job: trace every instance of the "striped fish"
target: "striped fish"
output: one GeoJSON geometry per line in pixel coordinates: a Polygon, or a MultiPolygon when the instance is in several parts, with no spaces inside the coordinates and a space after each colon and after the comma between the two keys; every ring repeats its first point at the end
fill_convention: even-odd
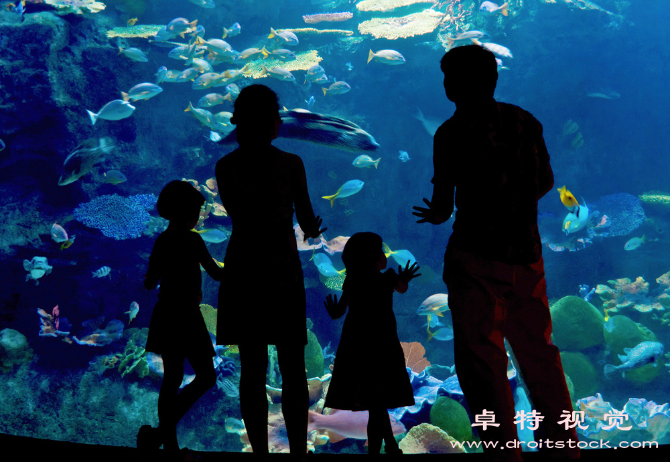
{"type": "Polygon", "coordinates": [[[111,280],[111,268],[107,266],[104,266],[95,271],[92,271],[92,277],[95,278],[100,278],[108,276],[111,280]]]}

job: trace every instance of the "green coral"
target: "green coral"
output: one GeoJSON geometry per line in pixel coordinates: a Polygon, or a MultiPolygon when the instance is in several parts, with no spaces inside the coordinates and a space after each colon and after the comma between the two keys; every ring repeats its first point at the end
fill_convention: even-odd
{"type": "Polygon", "coordinates": [[[592,363],[584,354],[577,352],[562,352],[560,355],[564,373],[570,377],[574,390],[571,396],[578,399],[594,395],[599,387],[596,370],[592,363]]]}
{"type": "Polygon", "coordinates": [[[316,336],[311,330],[307,330],[308,343],[305,348],[305,365],[307,372],[307,378],[322,377],[324,370],[324,363],[323,352],[316,336]]]}
{"type": "Polygon", "coordinates": [[[567,296],[562,298],[550,308],[553,328],[553,342],[560,350],[582,350],[594,346],[604,344],[603,324],[604,320],[600,312],[590,303],[577,296],[567,296]]]}
{"type": "Polygon", "coordinates": [[[464,407],[458,402],[446,396],[441,396],[437,398],[430,411],[430,423],[439,428],[460,442],[473,440],[473,435],[470,418],[464,407]]]}
{"type": "Polygon", "coordinates": [[[105,362],[106,368],[115,368],[118,363],[118,371],[123,378],[131,372],[135,371],[139,378],[145,378],[150,372],[144,346],[146,343],[146,329],[142,329],[133,334],[126,345],[124,352],[109,356],[105,362]]]}

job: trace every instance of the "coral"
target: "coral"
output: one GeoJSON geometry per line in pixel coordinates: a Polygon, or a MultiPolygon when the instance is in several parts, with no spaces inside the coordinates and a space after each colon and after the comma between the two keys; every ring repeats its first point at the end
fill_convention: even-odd
{"type": "Polygon", "coordinates": [[[37,308],[37,312],[40,317],[40,329],[39,336],[46,337],[46,336],[55,337],[62,336],[67,343],[72,343],[67,336],[69,335],[69,332],[59,331],[53,316],[49,314],[44,310],[37,308]]]}
{"type": "Polygon", "coordinates": [[[418,342],[400,342],[403,350],[406,366],[416,373],[421,373],[426,367],[430,366],[430,362],[424,357],[425,353],[425,348],[418,342]]]}
{"type": "Polygon", "coordinates": [[[629,278],[622,278],[614,280],[609,280],[608,283],[612,286],[615,291],[619,291],[623,293],[637,295],[644,295],[648,293],[649,289],[649,283],[646,282],[643,277],[639,276],[633,283],[629,278]]]}
{"type": "Polygon", "coordinates": [[[302,70],[307,70],[311,67],[319,63],[323,58],[320,57],[317,50],[309,50],[311,51],[296,52],[296,59],[291,61],[285,62],[275,59],[259,60],[253,61],[248,64],[247,77],[255,79],[263,78],[268,76],[268,74],[261,75],[262,70],[262,66],[264,66],[268,69],[275,67],[280,67],[289,71],[302,70]]]}
{"type": "Polygon", "coordinates": [[[553,329],[553,342],[560,350],[580,350],[604,343],[603,328],[604,319],[598,310],[591,304],[576,296],[566,296],[550,307],[553,329]]]}
{"type": "Polygon", "coordinates": [[[303,19],[305,23],[312,24],[322,22],[338,22],[345,21],[353,17],[353,13],[349,12],[342,12],[340,13],[314,14],[310,15],[304,15],[303,19]]]}
{"type": "Polygon", "coordinates": [[[450,436],[438,427],[427,423],[423,423],[416,426],[412,427],[405,437],[400,441],[399,446],[403,453],[408,454],[435,454],[466,453],[464,449],[456,444],[457,440],[450,436]]]}
{"type": "Polygon", "coordinates": [[[464,407],[457,401],[445,396],[439,396],[431,408],[430,413],[430,423],[439,428],[459,441],[472,441],[473,437],[471,422],[468,414],[464,407]]]}
{"type": "Polygon", "coordinates": [[[396,8],[398,8],[418,4],[436,4],[436,0],[364,0],[355,5],[359,11],[382,11],[380,12],[390,11],[396,8]]]}
{"type": "Polygon", "coordinates": [[[667,213],[670,212],[670,194],[646,193],[638,197],[644,205],[658,212],[663,212],[667,213]]]}
{"type": "Polygon", "coordinates": [[[111,320],[104,330],[98,329],[91,334],[84,337],[80,340],[74,336],[72,338],[77,344],[84,345],[102,347],[120,339],[123,334],[124,326],[122,322],[117,320],[111,320]]]}
{"type": "Polygon", "coordinates": [[[155,36],[159,31],[165,27],[164,25],[139,25],[124,27],[116,27],[106,32],[108,38],[120,37],[123,38],[147,38],[155,36]]]}
{"type": "Polygon", "coordinates": [[[318,35],[323,35],[327,34],[338,35],[350,36],[354,34],[354,31],[335,29],[327,29],[305,28],[296,28],[292,29],[281,29],[276,32],[289,31],[295,34],[318,35]]]}
{"type": "Polygon", "coordinates": [[[666,291],[670,289],[670,271],[660,276],[656,279],[656,282],[661,285],[664,286],[666,291]]]}
{"type": "Polygon", "coordinates": [[[323,375],[324,363],[323,351],[315,334],[311,330],[307,330],[308,343],[305,348],[304,352],[305,360],[305,365],[307,372],[307,378],[320,377],[323,375]]]}
{"type": "Polygon", "coordinates": [[[598,201],[588,205],[592,211],[598,211],[607,216],[611,220],[611,224],[608,230],[610,237],[628,235],[640,226],[644,222],[645,214],[641,204],[641,200],[635,196],[625,193],[619,193],[611,195],[603,196],[598,201]]]}
{"type": "Polygon", "coordinates": [[[588,396],[593,394],[598,389],[599,385],[597,378],[597,373],[595,368],[591,362],[584,354],[575,352],[561,352],[560,355],[564,373],[570,377],[574,387],[574,396],[579,397],[588,396]]]}
{"type": "Polygon", "coordinates": [[[99,196],[87,203],[80,204],[74,211],[74,217],[88,227],[99,228],[104,235],[119,240],[123,239],[140,237],[151,217],[146,210],[155,206],[157,199],[153,194],[136,195],[127,197],[123,197],[116,194],[99,196]]]}
{"type": "Polygon", "coordinates": [[[324,276],[319,273],[319,278],[321,282],[323,282],[326,287],[332,290],[342,291],[343,283],[345,278],[339,275],[328,277],[324,276]]]}
{"type": "Polygon", "coordinates": [[[665,310],[666,297],[660,296],[655,300],[646,296],[649,291],[649,283],[646,282],[643,277],[639,277],[633,282],[627,278],[622,278],[608,281],[609,286],[600,284],[596,288],[596,293],[603,302],[603,307],[607,313],[620,313],[634,309],[639,312],[644,313],[663,311],[665,310]]]}
{"type": "Polygon", "coordinates": [[[208,331],[216,337],[217,315],[217,309],[210,305],[206,304],[200,304],[200,309],[202,314],[208,331]]]}
{"type": "Polygon", "coordinates": [[[98,13],[106,8],[106,4],[92,0],[45,0],[45,3],[53,6],[56,8],[59,15],[71,14],[83,15],[89,13],[98,13]]]}
{"type": "MultiPolygon", "coordinates": [[[[114,367],[118,363],[118,371],[123,379],[128,374],[135,371],[140,378],[146,377],[150,371],[149,365],[144,347],[140,345],[141,339],[143,333],[141,331],[134,334],[127,343],[123,353],[117,353],[114,357],[118,358],[118,361],[113,361],[109,361],[110,367],[114,367]]],[[[146,332],[149,330],[145,328],[146,332]]]]}
{"type": "Polygon", "coordinates": [[[0,372],[5,373],[13,369],[15,365],[19,366],[28,362],[32,359],[33,351],[29,346],[28,342],[25,336],[14,329],[6,328],[0,331],[0,372]]]}
{"type": "Polygon", "coordinates": [[[360,23],[358,29],[361,34],[367,34],[371,35],[375,38],[384,38],[390,40],[394,40],[400,38],[406,38],[431,33],[436,29],[444,17],[444,14],[429,9],[419,13],[416,13],[401,17],[383,18],[375,18],[360,23]]]}

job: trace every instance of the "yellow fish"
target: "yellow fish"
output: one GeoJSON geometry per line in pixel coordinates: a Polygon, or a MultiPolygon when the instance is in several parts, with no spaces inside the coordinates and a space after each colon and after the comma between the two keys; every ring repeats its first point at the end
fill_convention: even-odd
{"type": "Polygon", "coordinates": [[[566,185],[556,190],[560,193],[561,202],[568,208],[571,209],[571,208],[579,205],[578,202],[572,193],[566,189],[566,185]]]}
{"type": "Polygon", "coordinates": [[[130,26],[134,26],[138,20],[138,18],[132,18],[127,21],[127,25],[130,26]]]}

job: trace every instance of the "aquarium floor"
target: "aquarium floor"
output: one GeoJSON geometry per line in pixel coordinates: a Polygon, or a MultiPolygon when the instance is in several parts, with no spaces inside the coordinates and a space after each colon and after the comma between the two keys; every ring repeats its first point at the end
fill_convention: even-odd
{"type": "MultiPolygon", "coordinates": [[[[1,460],[43,461],[48,460],[60,461],[133,462],[163,462],[162,451],[148,458],[142,458],[135,448],[92,445],[20,437],[0,434],[0,446],[4,455],[1,460]]],[[[630,462],[634,460],[643,460],[647,462],[662,461],[666,462],[670,460],[670,445],[663,445],[658,448],[590,450],[582,451],[581,462],[630,462]]],[[[253,454],[245,453],[216,453],[202,452],[197,454],[202,462],[251,462],[255,460],[253,454]]],[[[367,459],[367,455],[341,454],[317,454],[309,458],[314,462],[341,462],[346,458],[350,459],[354,458],[362,462],[367,459]]],[[[449,454],[449,460],[455,460],[475,462],[485,460],[483,454],[449,454]]],[[[441,461],[444,455],[403,455],[401,460],[408,461],[429,458],[441,461]]],[[[537,453],[524,453],[524,461],[529,462],[549,461],[544,454],[537,453]]],[[[270,462],[287,462],[293,459],[289,454],[273,454],[269,456],[270,462]]],[[[391,456],[381,456],[385,459],[391,456]]]]}

